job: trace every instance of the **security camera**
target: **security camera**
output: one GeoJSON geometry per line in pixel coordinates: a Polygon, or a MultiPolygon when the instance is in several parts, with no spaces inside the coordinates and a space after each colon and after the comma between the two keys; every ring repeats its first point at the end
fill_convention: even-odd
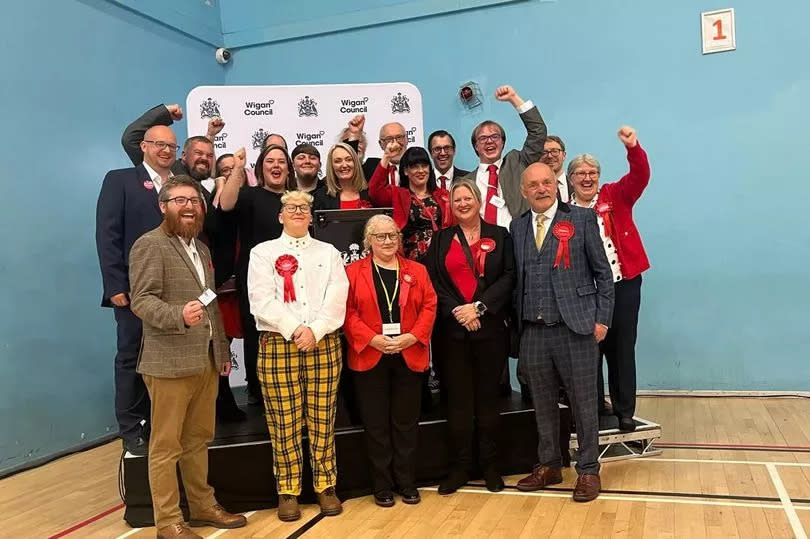
{"type": "Polygon", "coordinates": [[[228,63],[232,55],[229,49],[225,48],[217,48],[215,55],[216,61],[221,64],[225,64],[228,63]]]}

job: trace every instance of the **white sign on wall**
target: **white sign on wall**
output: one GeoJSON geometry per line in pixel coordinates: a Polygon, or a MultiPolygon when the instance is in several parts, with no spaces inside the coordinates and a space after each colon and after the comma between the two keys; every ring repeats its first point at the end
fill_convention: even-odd
{"type": "Polygon", "coordinates": [[[735,23],[734,12],[733,8],[724,9],[701,13],[702,53],[706,54],[734,50],[736,49],[735,23]]]}
{"type": "Polygon", "coordinates": [[[271,133],[281,134],[286,140],[290,151],[299,144],[310,143],[318,148],[324,170],[328,151],[337,140],[340,132],[356,114],[366,115],[365,131],[368,141],[365,157],[381,157],[382,151],[378,143],[379,129],[383,124],[396,121],[404,126],[409,139],[409,145],[424,146],[421,92],[413,84],[405,82],[398,83],[279,86],[200,86],[191,90],[186,100],[186,116],[189,136],[205,135],[210,117],[219,116],[225,121],[225,127],[215,140],[215,154],[232,153],[241,147],[246,147],[248,165],[252,166],[258,156],[265,136],[271,133]]]}

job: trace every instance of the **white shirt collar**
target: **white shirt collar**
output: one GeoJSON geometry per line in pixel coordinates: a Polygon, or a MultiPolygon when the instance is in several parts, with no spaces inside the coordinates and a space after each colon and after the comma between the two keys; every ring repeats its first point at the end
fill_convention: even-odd
{"type": "MultiPolygon", "coordinates": [[[[479,170],[480,172],[487,171],[490,164],[488,163],[479,163],[479,170]]],[[[503,161],[503,155],[502,157],[492,164],[496,165],[498,172],[500,172],[503,161]]]]}
{"type": "Polygon", "coordinates": [[[580,207],[594,208],[598,201],[599,191],[597,191],[597,194],[593,197],[589,203],[585,204],[577,199],[574,191],[572,191],[570,198],[571,204],[580,207]]]}
{"type": "Polygon", "coordinates": [[[304,237],[296,238],[289,235],[284,232],[283,231],[280,237],[285,245],[291,248],[300,249],[307,248],[310,244],[312,239],[308,232],[304,237]]]}
{"type": "MultiPolygon", "coordinates": [[[[554,218],[558,208],[559,202],[556,198],[554,202],[547,210],[542,213],[546,218],[546,222],[551,222],[554,218]]],[[[533,221],[536,221],[538,214],[533,210],[531,210],[532,216],[533,221]]]]}
{"type": "MultiPolygon", "coordinates": [[[[155,186],[157,192],[161,191],[163,179],[154,169],[149,166],[145,160],[142,163],[151,180],[155,186]]],[[[169,169],[168,176],[169,178],[173,177],[173,173],[169,169]]]]}
{"type": "Polygon", "coordinates": [[[451,164],[450,168],[445,173],[441,173],[437,168],[434,168],[434,173],[437,180],[442,176],[446,177],[448,181],[452,181],[454,178],[454,165],[451,164]]]}

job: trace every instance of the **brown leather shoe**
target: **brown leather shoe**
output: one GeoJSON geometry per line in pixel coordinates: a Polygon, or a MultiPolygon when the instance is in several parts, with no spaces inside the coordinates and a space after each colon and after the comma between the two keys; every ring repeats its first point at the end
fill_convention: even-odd
{"type": "Polygon", "coordinates": [[[193,532],[183,523],[176,523],[171,525],[160,528],[157,532],[157,539],[202,539],[202,537],[193,532]]]}
{"type": "Polygon", "coordinates": [[[342,512],[342,506],[341,502],[336,495],[334,487],[329,487],[322,492],[317,494],[318,502],[321,509],[321,513],[327,516],[336,516],[342,512]]]}
{"type": "Polygon", "coordinates": [[[562,482],[562,477],[561,468],[551,467],[538,464],[534,468],[531,474],[518,481],[516,488],[522,491],[536,491],[550,485],[558,484],[562,482]]]}
{"type": "Polygon", "coordinates": [[[573,500],[577,502],[586,502],[594,500],[599,496],[601,485],[600,476],[597,474],[581,474],[578,478],[573,494],[573,500]]]}
{"type": "Polygon", "coordinates": [[[297,520],[301,518],[301,513],[299,509],[297,497],[293,495],[285,494],[279,495],[278,512],[278,516],[279,520],[286,522],[297,520]]]}
{"type": "Polygon", "coordinates": [[[224,529],[230,529],[244,527],[247,523],[247,519],[243,515],[230,513],[224,510],[224,508],[217,503],[207,510],[191,517],[189,523],[190,527],[196,527],[209,526],[224,529]]]}

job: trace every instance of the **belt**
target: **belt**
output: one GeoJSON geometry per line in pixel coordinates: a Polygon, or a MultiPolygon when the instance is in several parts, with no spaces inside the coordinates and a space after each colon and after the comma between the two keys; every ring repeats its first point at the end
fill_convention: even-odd
{"type": "Polygon", "coordinates": [[[562,321],[559,321],[550,323],[542,319],[538,319],[536,320],[525,320],[524,323],[536,325],[543,327],[554,327],[562,325],[562,321]]]}

